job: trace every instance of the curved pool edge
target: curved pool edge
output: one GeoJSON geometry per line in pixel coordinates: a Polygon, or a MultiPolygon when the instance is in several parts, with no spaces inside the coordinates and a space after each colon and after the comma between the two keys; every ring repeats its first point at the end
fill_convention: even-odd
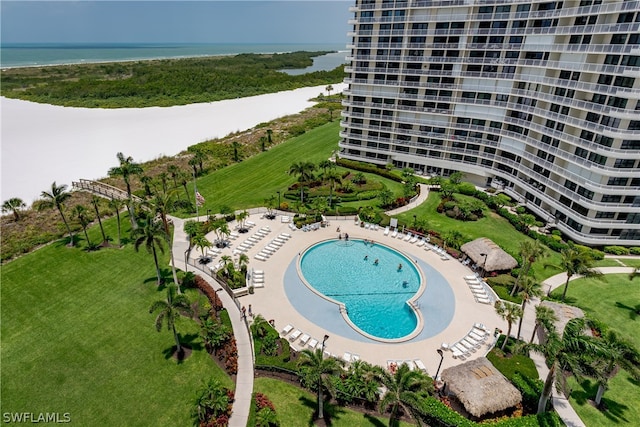
{"type": "Polygon", "coordinates": [[[411,340],[420,334],[424,327],[424,320],[422,314],[418,308],[416,302],[423,294],[426,288],[426,280],[423,273],[416,260],[404,252],[390,246],[377,242],[375,243],[390,249],[400,254],[413,264],[420,278],[420,286],[416,292],[406,303],[411,309],[415,315],[418,323],[412,332],[402,337],[396,338],[384,338],[372,335],[363,330],[353,323],[349,316],[345,304],[321,293],[307,281],[301,269],[301,261],[308,250],[319,244],[337,240],[333,238],[328,238],[317,241],[307,247],[299,253],[296,263],[296,269],[299,278],[310,291],[321,298],[338,306],[339,311],[344,320],[354,331],[367,338],[377,342],[393,344],[405,342],[411,340]]]}

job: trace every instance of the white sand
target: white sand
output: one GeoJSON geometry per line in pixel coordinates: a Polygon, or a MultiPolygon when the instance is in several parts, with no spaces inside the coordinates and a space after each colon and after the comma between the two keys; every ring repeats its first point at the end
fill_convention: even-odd
{"type": "MultiPolygon", "coordinates": [[[[199,142],[225,136],[232,132],[248,129],[258,124],[301,111],[314,104],[308,100],[324,91],[325,85],[265,95],[208,103],[163,108],[159,107],[136,109],[96,109],[61,107],[4,98],[0,100],[1,130],[1,200],[19,196],[28,204],[37,199],[42,191],[49,189],[53,181],[71,186],[71,182],[82,178],[95,179],[106,176],[108,169],[117,165],[116,152],[122,152],[139,163],[165,155],[174,155],[199,142]]],[[[332,84],[336,92],[344,90],[345,84],[332,84]]]]}

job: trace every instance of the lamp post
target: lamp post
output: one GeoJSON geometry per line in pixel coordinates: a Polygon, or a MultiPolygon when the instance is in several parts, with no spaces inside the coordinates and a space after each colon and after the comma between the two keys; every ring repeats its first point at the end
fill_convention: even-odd
{"type": "Polygon", "coordinates": [[[481,254],[479,255],[484,257],[482,268],[482,277],[485,277],[486,273],[486,262],[488,254],[486,253],[479,253],[481,254]]]}
{"type": "Polygon", "coordinates": [[[188,272],[188,255],[189,249],[188,249],[184,251],[185,268],[185,273],[188,272]]]}
{"type": "Polygon", "coordinates": [[[210,209],[207,209],[207,221],[209,221],[210,217],[210,209]]]}
{"type": "Polygon", "coordinates": [[[321,362],[318,383],[318,418],[323,420],[323,409],[322,388],[322,366],[324,358],[324,353],[326,341],[328,340],[329,336],[325,334],[323,338],[321,349],[321,362]]]}
{"type": "Polygon", "coordinates": [[[434,380],[437,381],[440,369],[443,362],[443,350],[441,349],[437,349],[436,351],[440,356],[440,360],[435,376],[434,380]]]}

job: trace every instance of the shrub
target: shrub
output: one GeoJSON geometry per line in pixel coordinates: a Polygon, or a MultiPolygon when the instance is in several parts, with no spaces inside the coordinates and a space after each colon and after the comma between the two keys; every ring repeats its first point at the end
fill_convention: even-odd
{"type": "Polygon", "coordinates": [[[634,247],[630,248],[630,253],[634,255],[640,255],[640,247],[634,247]]]}
{"type": "Polygon", "coordinates": [[[620,246],[605,246],[604,248],[604,252],[607,253],[615,255],[628,255],[630,251],[629,250],[628,248],[620,246]]]}
{"type": "Polygon", "coordinates": [[[466,182],[463,182],[457,185],[457,192],[458,192],[464,195],[471,196],[475,196],[477,192],[477,191],[474,185],[470,183],[466,182]]]}
{"type": "Polygon", "coordinates": [[[543,389],[544,385],[543,381],[538,379],[530,378],[523,376],[520,372],[516,372],[513,376],[511,380],[515,387],[522,393],[523,401],[523,406],[526,408],[527,412],[535,412],[537,409],[538,401],[543,389]]]}
{"type": "Polygon", "coordinates": [[[605,255],[606,254],[602,251],[595,249],[591,249],[591,255],[594,260],[600,260],[604,259],[605,255]]]}

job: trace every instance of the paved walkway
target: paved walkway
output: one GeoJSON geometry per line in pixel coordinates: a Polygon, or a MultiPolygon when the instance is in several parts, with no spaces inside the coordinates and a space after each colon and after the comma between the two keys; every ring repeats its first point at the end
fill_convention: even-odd
{"type": "MultiPolygon", "coordinates": [[[[554,386],[552,397],[552,401],[554,408],[560,417],[568,427],[585,427],[585,425],[563,394],[558,392],[554,386]]],[[[524,316],[525,318],[520,338],[526,341],[530,339],[535,323],[535,306],[539,304],[539,299],[532,299],[531,303],[527,305],[524,316]]],[[[560,273],[545,280],[542,285],[544,291],[548,293],[554,289],[564,286],[567,277],[566,273],[560,273]]],[[[549,370],[542,355],[533,352],[529,355],[534,362],[540,377],[543,381],[548,374],[549,370]]],[[[609,274],[630,273],[635,269],[628,267],[603,267],[595,269],[605,274],[609,274]]],[[[570,281],[580,278],[580,276],[573,276],[570,281]]],[[[538,341],[536,337],[533,341],[538,341]]]]}
{"type": "Polygon", "coordinates": [[[420,205],[428,198],[429,192],[429,185],[419,183],[418,185],[420,189],[418,196],[409,203],[396,209],[385,212],[388,216],[394,215],[408,211],[420,205]]]}
{"type": "MultiPolygon", "coordinates": [[[[218,294],[224,306],[228,311],[232,325],[238,351],[238,372],[236,378],[235,401],[233,405],[233,411],[229,421],[229,427],[246,427],[252,402],[254,371],[253,347],[245,321],[241,316],[241,312],[231,296],[225,292],[219,292],[218,294]]],[[[187,236],[184,232],[184,220],[176,217],[170,217],[174,225],[173,248],[176,267],[188,271],[185,264],[186,254],[189,245],[187,236]]],[[[215,281],[207,274],[189,265],[189,270],[198,272],[214,289],[219,287],[215,281]]],[[[201,216],[203,220],[207,217],[201,216]]]]}

